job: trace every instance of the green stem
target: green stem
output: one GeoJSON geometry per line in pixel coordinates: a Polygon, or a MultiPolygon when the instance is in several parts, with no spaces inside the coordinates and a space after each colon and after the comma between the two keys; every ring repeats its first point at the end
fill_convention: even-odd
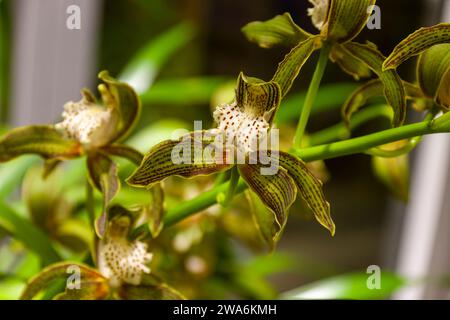
{"type": "Polygon", "coordinates": [[[302,109],[300,118],[297,126],[296,133],[294,139],[294,148],[300,148],[302,139],[307,125],[312,108],[316,99],[317,94],[328,62],[328,57],[331,49],[331,45],[325,43],[322,48],[320,54],[319,60],[307,93],[306,97],[305,102],[302,109]]]}
{"type": "Polygon", "coordinates": [[[304,149],[292,149],[291,153],[299,157],[307,162],[334,158],[359,153],[363,153],[372,148],[389,143],[418,136],[442,132],[446,132],[446,128],[437,128],[432,121],[424,121],[419,123],[404,126],[382,131],[364,136],[347,140],[324,145],[316,146],[304,149]]]}
{"type": "Polygon", "coordinates": [[[94,199],[93,188],[89,181],[87,179],[86,182],[86,208],[91,225],[94,227],[96,218],[95,213],[95,203],[94,199]]]}

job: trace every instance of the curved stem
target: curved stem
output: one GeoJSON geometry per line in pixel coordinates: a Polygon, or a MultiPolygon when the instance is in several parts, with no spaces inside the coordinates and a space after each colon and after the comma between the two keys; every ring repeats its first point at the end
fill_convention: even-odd
{"type": "Polygon", "coordinates": [[[297,127],[296,132],[294,139],[294,148],[300,148],[302,139],[309,119],[310,114],[318,92],[327,64],[329,55],[331,48],[331,44],[324,43],[324,44],[321,50],[319,60],[307,93],[305,101],[297,127]]]}
{"type": "Polygon", "coordinates": [[[225,201],[221,204],[227,206],[232,200],[235,194],[236,189],[239,181],[240,176],[236,165],[231,170],[231,175],[227,193],[224,200],[225,201]]]}

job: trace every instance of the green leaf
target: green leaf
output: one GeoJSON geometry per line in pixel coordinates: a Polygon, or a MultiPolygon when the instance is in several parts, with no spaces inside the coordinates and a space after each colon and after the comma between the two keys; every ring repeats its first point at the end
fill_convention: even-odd
{"type": "Polygon", "coordinates": [[[243,27],[242,31],[248,40],[257,44],[263,48],[270,48],[281,45],[290,47],[295,46],[299,43],[304,41],[310,37],[311,35],[296,25],[289,13],[284,13],[283,15],[279,15],[269,20],[263,22],[259,21],[252,22],[243,27]]]}
{"type": "Polygon", "coordinates": [[[281,98],[281,91],[279,85],[275,81],[267,82],[254,78],[247,77],[241,72],[239,75],[237,82],[236,97],[236,104],[244,109],[245,113],[253,115],[256,117],[268,114],[269,118],[265,119],[270,123],[280,104],[281,98]]]}
{"type": "MultiPolygon", "coordinates": [[[[383,157],[372,157],[372,167],[378,179],[387,186],[393,195],[403,202],[407,203],[409,198],[409,158],[408,153],[400,156],[387,158],[383,157]]],[[[397,148],[406,142],[404,141],[400,141],[387,146],[383,146],[383,148],[397,148]]]]}
{"type": "Polygon", "coordinates": [[[410,35],[396,46],[390,56],[384,61],[383,70],[394,69],[408,59],[421,53],[427,49],[433,46],[444,43],[450,43],[450,23],[442,23],[431,27],[421,28],[410,35]]]}
{"type": "Polygon", "coordinates": [[[120,181],[118,177],[116,164],[107,156],[100,153],[97,153],[88,155],[87,163],[90,180],[93,186],[103,194],[103,208],[101,216],[96,221],[95,225],[97,234],[101,238],[103,237],[106,231],[107,219],[107,212],[111,201],[118,192],[120,188],[120,181]]]}
{"type": "Polygon", "coordinates": [[[38,293],[47,288],[53,283],[58,280],[69,281],[69,277],[79,270],[80,272],[81,279],[80,289],[72,289],[66,288],[65,295],[59,295],[59,298],[78,298],[82,299],[91,298],[101,299],[107,297],[109,290],[106,277],[105,278],[96,270],[88,266],[73,262],[63,262],[54,264],[44,269],[37,275],[30,280],[21,296],[21,300],[32,300],[38,293]]]}
{"type": "Polygon", "coordinates": [[[321,33],[326,39],[333,42],[344,43],[352,40],[361,32],[366,25],[369,18],[372,13],[371,7],[375,4],[376,0],[331,0],[331,4],[328,10],[327,20],[321,33]]]}
{"type": "Polygon", "coordinates": [[[51,126],[41,125],[43,126],[29,126],[12,129],[0,139],[0,162],[5,162],[25,154],[36,154],[48,159],[68,159],[76,157],[81,154],[81,146],[78,142],[65,138],[63,134],[55,129],[51,126]]]}
{"type": "Polygon", "coordinates": [[[280,152],[280,166],[286,169],[288,173],[294,180],[303,199],[311,209],[317,221],[323,226],[329,230],[333,237],[335,233],[335,225],[331,217],[330,210],[330,205],[326,200],[325,196],[322,189],[322,182],[311,173],[304,162],[298,158],[287,153],[280,152]]]}
{"type": "Polygon", "coordinates": [[[13,160],[7,163],[0,164],[0,176],[2,177],[0,180],[0,199],[4,199],[12,192],[18,188],[22,181],[22,178],[28,168],[37,163],[39,159],[35,157],[31,156],[26,156],[13,160]]]}
{"type": "Polygon", "coordinates": [[[23,280],[11,278],[12,277],[9,277],[2,280],[0,280],[0,300],[17,300],[19,297],[25,286],[25,284],[23,280]]]}
{"type": "Polygon", "coordinates": [[[98,76],[105,84],[98,87],[102,95],[104,105],[118,112],[120,121],[114,135],[109,140],[110,143],[124,139],[130,132],[138,121],[141,109],[141,103],[136,93],[133,88],[124,82],[120,82],[110,76],[107,71],[101,71],[98,76]]]}
{"type": "Polygon", "coordinates": [[[129,62],[124,68],[119,77],[121,81],[128,83],[134,87],[138,93],[142,93],[150,89],[158,73],[165,63],[171,59],[176,52],[192,40],[196,33],[194,26],[188,23],[180,23],[162,34],[155,39],[151,39],[148,44],[143,47],[129,62]]]}
{"type": "Polygon", "coordinates": [[[366,78],[370,77],[372,73],[370,68],[369,68],[363,63],[359,60],[354,57],[345,50],[342,46],[338,44],[334,44],[331,51],[330,56],[331,61],[338,64],[342,70],[350,75],[357,81],[366,78]]]}
{"type": "Polygon", "coordinates": [[[155,276],[150,274],[151,275],[144,275],[142,283],[138,286],[127,284],[126,283],[121,286],[118,292],[119,298],[126,300],[182,300],[186,299],[182,294],[173,288],[163,282],[162,280],[155,276]]]}
{"type": "Polygon", "coordinates": [[[297,77],[301,69],[306,62],[314,51],[319,48],[318,37],[312,37],[300,43],[295,47],[285,56],[284,60],[280,63],[274,76],[272,80],[279,84],[283,97],[288,93],[294,81],[297,77]]]}
{"type": "Polygon", "coordinates": [[[334,277],[312,283],[282,294],[279,298],[288,300],[321,299],[344,299],[355,300],[386,299],[392,294],[406,285],[406,281],[398,275],[388,272],[381,272],[381,288],[372,290],[368,288],[367,282],[371,274],[361,273],[352,273],[334,277]]]}
{"type": "Polygon", "coordinates": [[[362,44],[351,42],[346,44],[345,43],[345,48],[355,57],[367,65],[372,71],[376,73],[384,85],[384,94],[389,104],[394,110],[393,126],[400,126],[404,123],[406,116],[406,93],[401,79],[395,70],[382,71],[382,65],[385,58],[378,50],[374,44],[362,44]]]}
{"type": "MultiPolygon", "coordinates": [[[[261,170],[265,167],[260,164],[244,164],[238,166],[239,173],[246,183],[270,211],[274,214],[275,222],[278,226],[276,228],[282,230],[286,222],[288,215],[288,210],[295,200],[297,193],[297,189],[294,181],[284,168],[279,167],[277,173],[269,172],[265,173],[261,170]]],[[[266,226],[265,227],[270,228],[270,226],[266,226]]]]}
{"type": "Polygon", "coordinates": [[[432,47],[421,54],[417,68],[417,77],[422,91],[430,98],[434,99],[436,103],[446,108],[450,108],[449,86],[445,84],[450,78],[450,44],[441,44],[432,47]]]}
{"type": "Polygon", "coordinates": [[[226,158],[226,154],[216,155],[212,144],[216,136],[206,131],[198,131],[186,135],[177,140],[170,140],[162,142],[152,148],[145,156],[141,164],[131,176],[127,179],[127,183],[132,186],[148,188],[170,176],[180,176],[186,178],[193,177],[199,175],[206,175],[230,169],[231,165],[223,163],[217,163],[216,157],[219,157],[224,163],[226,158]]]}
{"type": "Polygon", "coordinates": [[[47,235],[28,221],[19,215],[11,208],[0,202],[0,227],[6,231],[17,240],[24,244],[29,249],[37,254],[40,258],[43,264],[46,265],[60,260],[60,258],[47,235]]]}

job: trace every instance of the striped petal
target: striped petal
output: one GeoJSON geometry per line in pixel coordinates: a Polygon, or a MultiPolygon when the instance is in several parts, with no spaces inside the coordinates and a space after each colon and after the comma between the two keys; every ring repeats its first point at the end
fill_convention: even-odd
{"type": "Polygon", "coordinates": [[[284,226],[287,216],[287,211],[296,199],[297,189],[294,181],[284,168],[279,168],[276,174],[270,175],[265,175],[261,174],[261,169],[264,167],[260,164],[246,164],[238,166],[239,172],[242,177],[251,189],[270,210],[274,213],[276,221],[280,227],[284,226]]]}
{"type": "Polygon", "coordinates": [[[369,68],[363,63],[359,60],[354,57],[341,45],[335,44],[332,49],[330,54],[330,58],[333,62],[338,64],[342,70],[350,75],[357,81],[366,78],[370,77],[372,73],[370,68],[369,68]]]}
{"type": "Polygon", "coordinates": [[[378,50],[375,45],[370,43],[366,44],[362,44],[352,42],[345,44],[345,48],[355,57],[367,65],[372,71],[378,75],[384,86],[384,94],[389,104],[394,109],[394,116],[393,125],[398,126],[402,125],[406,117],[406,93],[401,79],[395,70],[391,70],[383,71],[382,65],[385,58],[378,50]]]}
{"type": "Polygon", "coordinates": [[[82,147],[78,141],[67,139],[63,133],[55,129],[53,126],[42,125],[40,126],[29,126],[12,129],[0,139],[0,162],[8,161],[25,154],[36,154],[41,156],[46,159],[68,159],[78,157],[82,152],[82,147]]]}
{"type": "Polygon", "coordinates": [[[141,164],[131,176],[127,179],[127,183],[136,187],[146,187],[148,188],[170,176],[178,176],[188,178],[200,175],[206,175],[226,170],[232,167],[232,164],[227,164],[227,154],[223,147],[217,149],[220,153],[216,153],[215,146],[216,133],[212,131],[197,131],[184,136],[177,140],[167,140],[153,147],[145,156],[141,164]]]}
{"type": "Polygon", "coordinates": [[[314,51],[320,47],[320,42],[318,37],[311,37],[306,40],[300,43],[289,52],[284,59],[279,65],[275,74],[273,78],[273,81],[279,84],[283,97],[288,93],[294,81],[297,77],[301,69],[305,63],[309,58],[314,51]]]}
{"type": "Polygon", "coordinates": [[[434,26],[420,29],[410,35],[396,46],[390,56],[386,60],[383,65],[383,70],[394,69],[396,68],[405,61],[412,57],[417,55],[430,48],[436,45],[446,43],[450,43],[450,23],[443,23],[434,26]]]}
{"type": "Polygon", "coordinates": [[[335,225],[331,217],[330,210],[330,205],[326,200],[322,188],[322,182],[315,177],[308,169],[303,161],[296,157],[284,152],[280,152],[280,166],[286,169],[288,173],[294,180],[297,185],[300,194],[312,211],[317,221],[330,231],[331,235],[334,235],[335,231],[335,225]]]}

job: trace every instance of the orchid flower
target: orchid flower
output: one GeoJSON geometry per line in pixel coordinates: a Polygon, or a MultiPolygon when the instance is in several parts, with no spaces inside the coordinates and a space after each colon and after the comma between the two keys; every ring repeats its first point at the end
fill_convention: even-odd
{"type": "Polygon", "coordinates": [[[284,225],[288,210],[295,200],[298,192],[310,207],[319,223],[326,227],[333,235],[336,229],[331,219],[329,203],[325,199],[322,189],[322,183],[310,173],[303,161],[287,153],[276,150],[265,150],[261,148],[261,141],[268,137],[275,113],[279,106],[281,97],[281,89],[278,83],[273,81],[267,82],[254,78],[246,77],[241,73],[238,78],[235,100],[230,104],[219,105],[214,113],[214,117],[218,125],[216,129],[190,133],[178,139],[165,141],[153,147],[145,156],[141,164],[127,181],[131,186],[148,188],[170,176],[179,176],[187,178],[202,175],[217,173],[237,167],[239,174],[250,188],[272,212],[280,225],[284,225]],[[260,157],[264,154],[277,163],[275,170],[271,171],[260,157]],[[236,160],[233,150],[243,154],[244,164],[236,160]],[[174,161],[174,156],[182,152],[183,162],[174,161]]]}
{"type": "Polygon", "coordinates": [[[0,139],[0,162],[8,161],[24,154],[38,154],[46,160],[47,175],[61,160],[68,160],[86,155],[90,183],[104,195],[104,206],[102,214],[96,224],[96,229],[99,236],[103,236],[106,228],[106,215],[108,204],[118,191],[120,184],[117,175],[117,168],[109,155],[114,155],[124,157],[136,163],[140,163],[142,155],[133,149],[118,143],[125,138],[138,120],[140,109],[140,102],[134,90],[126,84],[118,81],[109,76],[108,72],[104,71],[99,74],[99,78],[104,82],[98,88],[102,99],[102,103],[97,102],[95,96],[87,89],[82,90],[82,99],[77,102],[69,102],[65,104],[62,114],[63,121],[54,125],[34,125],[13,129],[0,139]]]}

